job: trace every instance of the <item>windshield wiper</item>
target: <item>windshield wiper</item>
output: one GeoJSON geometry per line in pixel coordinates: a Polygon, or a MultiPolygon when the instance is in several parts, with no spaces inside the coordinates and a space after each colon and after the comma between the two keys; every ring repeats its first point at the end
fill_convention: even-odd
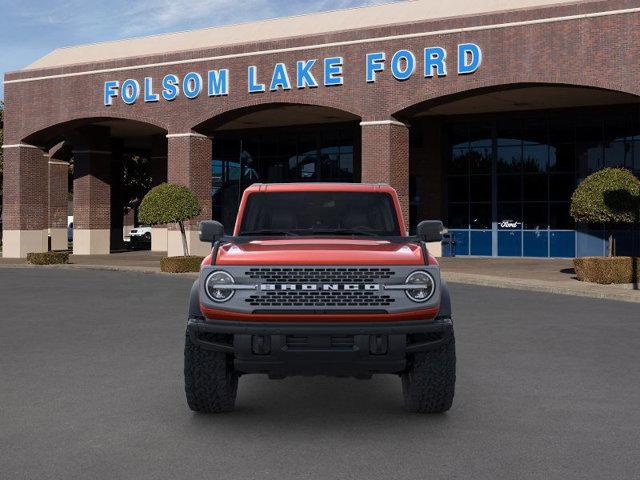
{"type": "Polygon", "coordinates": [[[242,236],[259,236],[263,235],[268,236],[298,236],[298,234],[291,231],[266,229],[262,229],[260,230],[256,230],[244,232],[239,233],[242,236]]]}

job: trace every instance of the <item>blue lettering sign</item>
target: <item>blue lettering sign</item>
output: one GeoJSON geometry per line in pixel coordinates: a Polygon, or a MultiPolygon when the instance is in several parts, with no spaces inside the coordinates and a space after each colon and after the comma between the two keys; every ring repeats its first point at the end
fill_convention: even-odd
{"type": "Polygon", "coordinates": [[[343,69],[343,57],[329,57],[324,60],[324,85],[328,86],[343,85],[343,79],[342,75],[343,69]]]}
{"type": "Polygon", "coordinates": [[[172,101],[177,97],[179,93],[179,89],[178,85],[179,81],[177,76],[173,74],[169,74],[163,78],[162,85],[163,89],[161,94],[163,98],[168,101],[172,101]]]}
{"type": "Polygon", "coordinates": [[[265,85],[257,82],[257,66],[248,66],[248,93],[259,93],[265,91],[265,85]]]}
{"type": "MultiPolygon", "coordinates": [[[[105,81],[103,85],[103,104],[110,107],[118,97],[126,104],[133,105],[141,98],[146,104],[161,101],[174,101],[182,92],[187,99],[197,99],[205,90],[208,97],[229,96],[231,77],[230,69],[212,69],[205,72],[191,71],[180,77],[175,74],[167,74],[161,79],[149,76],[138,79],[114,80],[105,81]]],[[[406,81],[414,75],[417,68],[422,69],[425,78],[447,77],[447,50],[439,46],[431,46],[423,49],[422,54],[416,57],[410,49],[400,49],[394,53],[381,51],[366,53],[364,67],[366,83],[375,83],[379,76],[384,76],[387,69],[387,55],[390,55],[389,68],[391,76],[397,81],[406,81]]],[[[316,75],[324,74],[322,84],[327,87],[344,85],[344,59],[341,55],[319,59],[296,60],[295,83],[296,89],[319,88],[319,82],[314,73],[315,64],[322,64],[322,72],[316,75]]],[[[472,74],[480,68],[483,58],[481,48],[476,43],[462,43],[457,45],[457,71],[459,75],[472,74]]],[[[294,80],[290,76],[285,62],[274,63],[271,79],[267,79],[269,92],[290,91],[294,80]]],[[[247,67],[247,89],[249,93],[262,93],[267,91],[267,84],[260,81],[257,66],[251,65],[247,67]]]]}
{"type": "Polygon", "coordinates": [[[223,69],[221,70],[210,70],[208,73],[208,96],[225,96],[229,94],[229,69],[223,69]]]}
{"type": "Polygon", "coordinates": [[[133,79],[127,79],[122,83],[121,94],[122,99],[124,103],[129,104],[134,104],[138,98],[140,93],[140,86],[137,80],[133,79]]]}
{"type": "Polygon", "coordinates": [[[183,84],[182,86],[184,94],[187,98],[192,99],[197,98],[200,94],[202,90],[202,79],[201,75],[195,72],[188,72],[183,79],[183,84]]]}
{"type": "Polygon", "coordinates": [[[482,53],[480,47],[473,43],[458,44],[458,74],[469,74],[474,72],[478,69],[482,62],[482,53]]]}
{"type": "Polygon", "coordinates": [[[383,52],[377,52],[375,53],[371,53],[366,55],[366,81],[369,83],[376,81],[376,73],[384,71],[385,67],[386,54],[383,52]]]}
{"type": "Polygon", "coordinates": [[[298,89],[307,88],[305,87],[314,88],[318,87],[318,84],[311,70],[318,60],[312,58],[311,60],[301,61],[296,62],[296,84],[298,89]]]}
{"type": "Polygon", "coordinates": [[[111,106],[113,103],[113,98],[117,97],[118,93],[119,81],[108,81],[104,83],[104,106],[111,106]]]}
{"type": "Polygon", "coordinates": [[[159,101],[159,94],[153,92],[153,79],[150,77],[145,77],[144,82],[144,102],[155,102],[159,101]]]}
{"type": "Polygon", "coordinates": [[[433,72],[435,71],[438,77],[447,75],[446,62],[446,50],[441,47],[430,47],[424,49],[424,76],[428,78],[433,77],[433,72]]]}
{"type": "Polygon", "coordinates": [[[274,68],[274,69],[270,86],[270,91],[275,91],[281,88],[284,90],[291,90],[291,85],[285,63],[277,63],[274,68]]]}
{"type": "Polygon", "coordinates": [[[416,62],[414,54],[408,50],[398,50],[393,56],[391,62],[391,71],[393,76],[398,80],[407,80],[415,72],[416,62]]]}

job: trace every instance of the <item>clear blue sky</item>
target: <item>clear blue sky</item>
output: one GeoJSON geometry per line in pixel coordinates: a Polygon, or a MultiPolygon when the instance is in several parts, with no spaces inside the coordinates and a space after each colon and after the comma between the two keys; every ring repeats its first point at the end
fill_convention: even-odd
{"type": "MultiPolygon", "coordinates": [[[[61,47],[159,33],[192,29],[254,20],[358,6],[385,3],[393,0],[183,0],[112,0],[107,2],[94,0],[0,0],[0,76],[6,72],[20,69],[56,48],[61,47]]],[[[4,99],[4,89],[0,83],[0,99],[4,99]]]]}

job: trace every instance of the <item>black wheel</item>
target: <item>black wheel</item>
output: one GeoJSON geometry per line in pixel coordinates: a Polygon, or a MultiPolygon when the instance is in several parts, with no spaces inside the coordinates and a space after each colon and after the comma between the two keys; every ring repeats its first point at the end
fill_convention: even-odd
{"type": "Polygon", "coordinates": [[[408,411],[422,413],[443,413],[451,408],[454,396],[456,376],[455,340],[453,334],[442,344],[432,350],[411,355],[408,359],[408,368],[402,375],[402,385],[405,407],[408,411]]]}
{"type": "Polygon", "coordinates": [[[239,376],[233,367],[233,359],[231,355],[201,348],[193,343],[187,331],[185,342],[185,361],[184,365],[185,387],[187,402],[191,410],[204,413],[217,413],[233,411],[235,403],[239,376]]]}
{"type": "Polygon", "coordinates": [[[144,240],[147,241],[151,241],[151,234],[150,232],[146,232],[144,235],[144,240]]]}

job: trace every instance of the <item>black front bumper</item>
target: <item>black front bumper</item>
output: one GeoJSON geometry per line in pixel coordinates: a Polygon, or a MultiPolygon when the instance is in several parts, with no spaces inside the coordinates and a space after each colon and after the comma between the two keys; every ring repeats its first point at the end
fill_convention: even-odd
{"type": "Polygon", "coordinates": [[[293,375],[320,375],[368,377],[375,373],[399,373],[405,369],[407,354],[430,350],[446,342],[453,333],[453,321],[448,318],[420,321],[377,323],[261,323],[234,321],[208,320],[190,317],[187,328],[192,341],[202,348],[214,350],[234,355],[235,368],[242,373],[265,373],[274,378],[280,378],[293,375]]]}

